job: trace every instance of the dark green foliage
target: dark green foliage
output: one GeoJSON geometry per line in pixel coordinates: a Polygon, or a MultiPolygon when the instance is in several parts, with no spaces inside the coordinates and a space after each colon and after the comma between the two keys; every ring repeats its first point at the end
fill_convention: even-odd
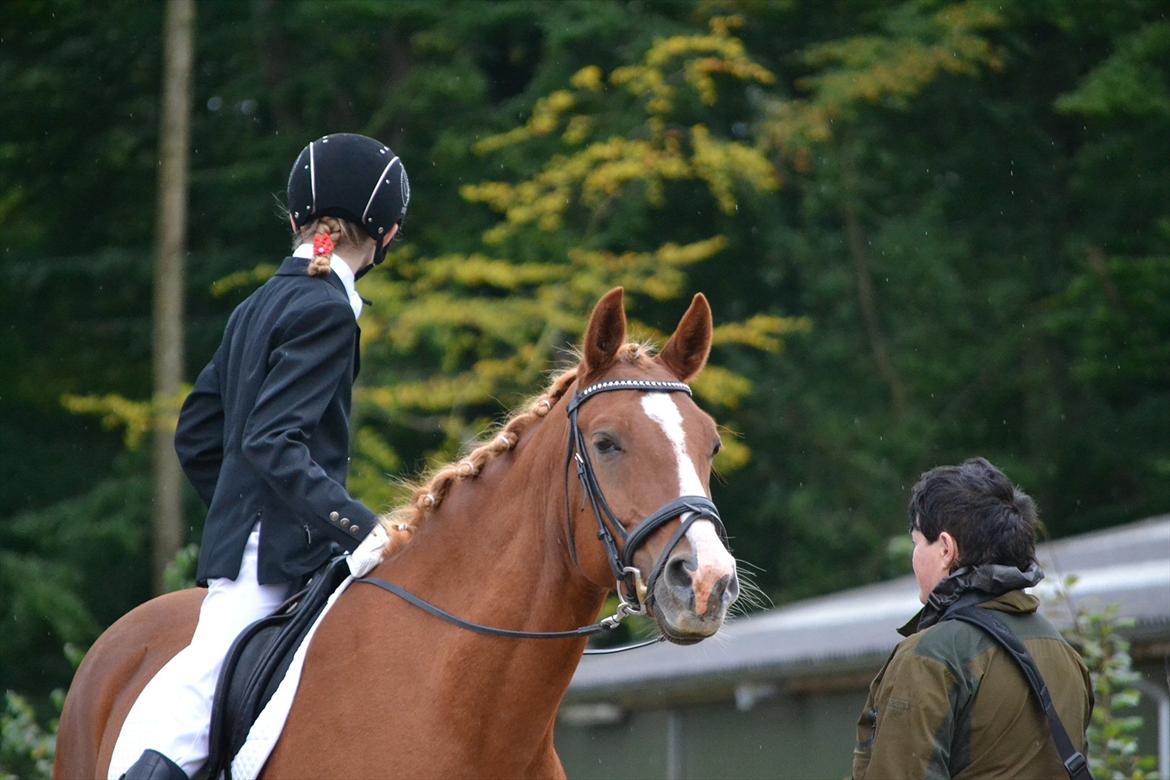
{"type": "Polygon", "coordinates": [[[7,659],[0,669],[0,687],[44,691],[65,683],[72,672],[60,649],[65,642],[87,648],[102,628],[149,595],[149,570],[143,563],[148,551],[150,485],[146,476],[110,477],[86,494],[8,518],[0,528],[0,603],[5,631],[0,632],[0,657],[7,659]]]}

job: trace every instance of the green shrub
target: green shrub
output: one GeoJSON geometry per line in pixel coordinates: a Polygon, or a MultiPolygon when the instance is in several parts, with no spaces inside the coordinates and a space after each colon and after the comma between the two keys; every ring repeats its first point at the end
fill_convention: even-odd
{"type": "Polygon", "coordinates": [[[0,717],[0,780],[50,780],[55,754],[55,743],[59,717],[65,694],[59,689],[53,692],[50,697],[55,713],[47,725],[42,726],[32,705],[23,697],[12,691],[5,691],[5,705],[0,717]]]}
{"type": "Polygon", "coordinates": [[[1072,624],[1065,632],[1066,639],[1078,650],[1090,672],[1095,702],[1088,733],[1087,753],[1092,773],[1096,780],[1153,780],[1157,777],[1155,757],[1140,754],[1136,735],[1143,724],[1143,717],[1134,713],[1142,695],[1135,685],[1140,676],[1132,667],[1130,644],[1119,632],[1133,625],[1133,621],[1117,617],[1119,605],[1111,604],[1096,610],[1089,610],[1078,605],[1071,599],[1070,590],[1077,578],[1069,576],[1063,580],[1058,592],[1058,599],[1068,605],[1073,618],[1072,624]]]}

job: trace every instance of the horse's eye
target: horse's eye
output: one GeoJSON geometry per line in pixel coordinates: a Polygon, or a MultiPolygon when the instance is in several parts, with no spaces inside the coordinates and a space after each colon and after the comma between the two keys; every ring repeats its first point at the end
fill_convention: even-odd
{"type": "Polygon", "coordinates": [[[721,440],[717,438],[712,451],[712,457],[716,456],[721,450],[723,445],[721,440]]]}
{"type": "Polygon", "coordinates": [[[622,449],[618,443],[609,435],[599,434],[593,438],[593,444],[598,453],[603,454],[608,454],[621,451],[622,449]]]}

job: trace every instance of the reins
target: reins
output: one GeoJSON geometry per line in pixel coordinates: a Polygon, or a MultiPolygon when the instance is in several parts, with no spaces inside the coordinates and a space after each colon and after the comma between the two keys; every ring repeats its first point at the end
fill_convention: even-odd
{"type": "MultiPolygon", "coordinates": [[[[465,620],[451,614],[396,585],[378,578],[366,577],[355,581],[376,586],[402,599],[408,603],[432,615],[463,629],[483,635],[523,639],[560,639],[585,637],[617,628],[625,617],[620,606],[618,611],[596,623],[574,629],[558,631],[526,631],[491,627],[465,620]]],[[[606,654],[624,651],[659,643],[664,639],[661,635],[652,639],[618,648],[598,649],[585,649],[584,654],[606,654]]]]}
{"type": "MultiPolygon", "coordinates": [[[[646,614],[647,605],[653,600],[653,589],[666,565],[670,553],[694,523],[700,520],[709,520],[727,545],[727,534],[714,503],[705,496],[682,496],[667,503],[627,531],[609,507],[588,456],[578,420],[578,410],[584,402],[600,393],[621,390],[652,392],[684,392],[691,396],[691,388],[683,382],[623,379],[598,382],[576,392],[568,405],[569,439],[564,469],[566,541],[574,564],[578,565],[569,497],[569,466],[574,462],[583,490],[582,504],[588,499],[614,578],[619,604],[614,614],[587,626],[557,631],[525,631],[487,626],[459,618],[394,584],[375,577],[359,578],[356,582],[373,585],[402,599],[416,608],[463,629],[483,635],[522,639],[558,639],[586,637],[617,628],[627,616],[646,614]],[[644,583],[640,571],[632,562],[635,552],[655,530],[679,515],[682,519],[644,583]],[[615,536],[622,540],[622,548],[618,548],[615,536]]],[[[660,635],[652,639],[616,648],[586,649],[585,654],[610,654],[643,647],[663,641],[664,637],[660,635]]]]}

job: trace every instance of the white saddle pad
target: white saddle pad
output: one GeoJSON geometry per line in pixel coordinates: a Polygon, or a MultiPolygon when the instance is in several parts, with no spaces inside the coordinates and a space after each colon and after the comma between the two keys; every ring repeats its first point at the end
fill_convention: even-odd
{"type": "Polygon", "coordinates": [[[331,595],[321,613],[306,635],[304,640],[296,651],[286,674],[271,698],[251,728],[245,742],[232,761],[232,776],[238,780],[256,780],[271,753],[285,725],[300,679],[308,647],[322,620],[354,578],[348,576],[331,595]]]}

